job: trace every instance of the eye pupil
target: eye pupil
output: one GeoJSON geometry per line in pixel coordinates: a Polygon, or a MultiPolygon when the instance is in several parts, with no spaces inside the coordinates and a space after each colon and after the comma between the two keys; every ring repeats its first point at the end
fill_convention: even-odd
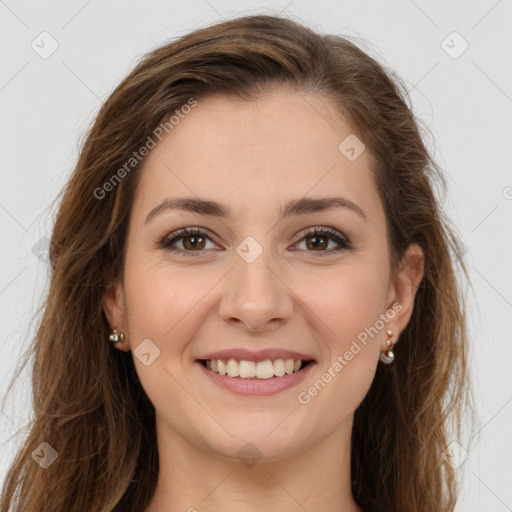
{"type": "MultiPolygon", "coordinates": [[[[316,228],[308,230],[301,239],[301,243],[306,245],[306,251],[319,253],[315,256],[324,256],[333,255],[350,250],[352,247],[349,239],[344,235],[331,228],[316,228]],[[328,251],[329,241],[334,241],[338,247],[328,251]]],[[[161,240],[159,244],[163,249],[182,255],[195,256],[199,256],[212,251],[207,251],[205,245],[211,238],[208,233],[196,228],[185,228],[175,233],[176,236],[169,235],[161,240]],[[176,245],[180,244],[181,248],[176,245]]]]}
{"type": "MultiPolygon", "coordinates": [[[[321,240],[324,242],[322,243],[313,242],[312,245],[313,248],[317,248],[322,247],[320,248],[325,248],[325,237],[324,237],[316,235],[308,237],[308,240],[312,240],[310,239],[317,240],[321,240]]],[[[308,247],[310,246],[309,242],[308,244],[307,243],[308,247]]]]}
{"type": "Polygon", "coordinates": [[[196,245],[198,240],[203,242],[204,244],[204,237],[195,235],[191,235],[183,238],[183,242],[185,247],[187,246],[187,242],[192,241],[192,245],[191,248],[195,249],[204,247],[198,247],[198,245],[196,245]]]}

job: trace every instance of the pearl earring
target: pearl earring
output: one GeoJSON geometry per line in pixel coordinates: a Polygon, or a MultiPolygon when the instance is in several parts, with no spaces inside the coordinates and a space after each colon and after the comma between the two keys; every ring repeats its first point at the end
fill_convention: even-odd
{"type": "Polygon", "coordinates": [[[114,328],[111,333],[109,337],[109,342],[113,345],[120,343],[124,341],[125,337],[123,333],[118,333],[117,329],[115,328],[114,328]]]}
{"type": "Polygon", "coordinates": [[[394,360],[394,354],[392,350],[393,346],[393,342],[391,341],[393,333],[388,328],[386,332],[387,333],[387,337],[386,344],[388,348],[388,349],[385,353],[381,353],[379,357],[380,361],[384,363],[385,364],[391,364],[394,360]]]}

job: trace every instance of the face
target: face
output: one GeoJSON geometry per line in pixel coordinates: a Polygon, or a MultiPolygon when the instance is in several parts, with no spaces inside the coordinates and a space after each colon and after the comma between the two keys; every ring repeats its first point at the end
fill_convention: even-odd
{"type": "MultiPolygon", "coordinates": [[[[146,393],[155,406],[159,428],[206,453],[235,459],[241,447],[251,441],[268,460],[279,460],[319,444],[343,424],[351,424],[354,412],[369,390],[381,352],[386,351],[386,329],[393,330],[393,343],[410,318],[415,289],[423,271],[390,274],[385,214],[370,172],[370,154],[356,146],[354,152],[339,144],[354,133],[325,100],[315,96],[277,90],[254,102],[236,102],[214,96],[200,101],[146,157],[132,209],[128,233],[123,283],[118,282],[105,299],[105,311],[112,325],[125,333],[128,340],[117,348],[132,351],[136,369],[146,393]],[[227,351],[222,358],[249,361],[228,366],[228,372],[273,370],[286,375],[267,378],[247,378],[216,375],[201,362],[217,351],[227,351]],[[227,215],[216,215],[213,209],[200,212],[161,206],[163,202],[187,197],[219,203],[227,215]],[[292,202],[305,199],[340,198],[344,200],[314,208],[287,208],[292,202]],[[288,374],[290,364],[275,361],[295,358],[313,361],[297,372],[288,374]],[[259,359],[269,359],[274,362],[257,365],[259,359]],[[178,231],[193,227],[192,234],[178,231]]],[[[407,254],[419,260],[418,247],[407,254]]]]}

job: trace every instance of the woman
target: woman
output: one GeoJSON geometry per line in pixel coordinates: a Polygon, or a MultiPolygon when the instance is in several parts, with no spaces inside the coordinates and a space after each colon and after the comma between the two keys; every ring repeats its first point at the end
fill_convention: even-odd
{"type": "Polygon", "coordinates": [[[191,33],[148,54],[106,100],[84,144],[77,166],[63,191],[51,241],[51,283],[43,317],[33,344],[34,421],[25,443],[13,463],[4,486],[2,510],[44,511],[135,511],[304,510],[410,512],[452,511],[458,494],[455,467],[445,453],[460,434],[461,414],[470,402],[465,315],[456,265],[467,275],[456,238],[432,190],[445,180],[427,151],[399,79],[350,42],[335,35],[321,35],[287,18],[258,15],[229,20],[191,33]]]}

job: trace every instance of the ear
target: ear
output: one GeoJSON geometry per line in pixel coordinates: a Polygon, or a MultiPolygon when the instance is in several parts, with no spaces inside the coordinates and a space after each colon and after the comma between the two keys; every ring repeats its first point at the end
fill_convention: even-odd
{"type": "MultiPolygon", "coordinates": [[[[387,306],[386,310],[393,309],[398,313],[390,320],[387,326],[393,333],[393,342],[395,343],[403,330],[405,329],[409,322],[414,308],[414,302],[415,296],[424,274],[424,252],[418,244],[413,244],[408,247],[400,264],[399,270],[390,282],[387,298],[387,306]]],[[[384,342],[382,346],[382,350],[388,350],[384,342]]]]}
{"type": "Polygon", "coordinates": [[[115,282],[111,283],[103,297],[102,307],[110,327],[112,329],[116,328],[119,333],[123,333],[125,337],[124,341],[116,343],[114,347],[123,351],[129,351],[130,347],[127,338],[126,306],[124,298],[124,291],[121,283],[117,279],[115,282]]]}

